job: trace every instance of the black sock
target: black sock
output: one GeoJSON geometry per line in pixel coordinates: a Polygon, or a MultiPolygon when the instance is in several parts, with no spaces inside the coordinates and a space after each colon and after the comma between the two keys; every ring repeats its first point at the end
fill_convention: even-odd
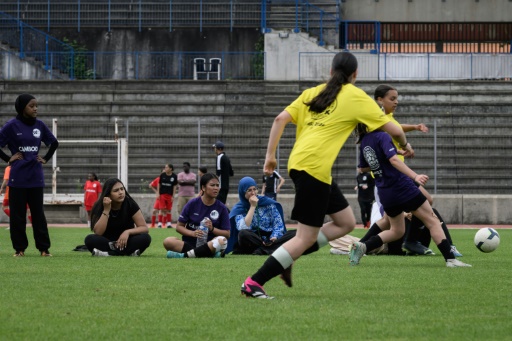
{"type": "Polygon", "coordinates": [[[374,235],[376,236],[372,236],[366,243],[365,241],[366,248],[367,246],[366,253],[367,253],[382,246],[383,244],[383,242],[380,236],[378,235],[374,235]]]}
{"type": "Polygon", "coordinates": [[[424,226],[424,223],[419,219],[415,216],[412,216],[412,218],[408,225],[410,226],[406,230],[405,236],[404,238],[404,242],[408,242],[415,243],[419,241],[420,228],[424,226]]]}
{"type": "MultiPolygon", "coordinates": [[[[207,242],[204,244],[194,249],[195,258],[204,258],[213,257],[212,251],[210,249],[207,242]]],[[[187,253],[185,253],[185,254],[187,258],[187,253]]]]}
{"type": "Polygon", "coordinates": [[[441,226],[450,245],[453,245],[453,242],[451,236],[447,227],[442,217],[436,209],[433,209],[434,212],[440,221],[441,222],[441,226]]]}
{"type": "Polygon", "coordinates": [[[455,255],[454,257],[452,250],[451,252],[451,246],[447,239],[443,239],[440,244],[437,245],[438,248],[443,255],[443,256],[445,259],[446,260],[451,259],[455,259],[455,255]]]}
{"type": "Polygon", "coordinates": [[[281,274],[285,270],[281,264],[271,255],[267,259],[260,269],[253,275],[251,277],[254,281],[263,286],[267,282],[271,279],[281,274]]]}
{"type": "Polygon", "coordinates": [[[370,228],[366,234],[361,238],[360,242],[364,243],[370,239],[373,236],[377,235],[382,232],[381,228],[376,224],[378,223],[374,223],[370,228]]]}

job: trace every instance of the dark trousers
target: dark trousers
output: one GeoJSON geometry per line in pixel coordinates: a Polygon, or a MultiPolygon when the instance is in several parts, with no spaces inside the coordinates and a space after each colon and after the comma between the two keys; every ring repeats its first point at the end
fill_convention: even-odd
{"type": "Polygon", "coordinates": [[[17,251],[24,251],[28,246],[28,242],[26,228],[27,202],[31,212],[33,232],[36,248],[41,252],[48,251],[51,246],[47,223],[44,212],[43,206],[44,196],[42,187],[38,188],[23,188],[9,187],[9,203],[11,212],[10,221],[10,235],[13,247],[17,251]]]}
{"type": "Polygon", "coordinates": [[[226,187],[222,187],[224,188],[220,188],[218,195],[216,199],[223,203],[224,204],[226,203],[228,194],[228,188],[226,187]]]}
{"type": "Polygon", "coordinates": [[[103,236],[94,234],[91,234],[85,237],[85,244],[89,251],[92,252],[94,248],[95,248],[101,251],[105,251],[109,253],[109,255],[116,256],[131,255],[135,250],[140,250],[141,255],[145,250],[149,246],[151,242],[151,238],[149,234],[143,234],[133,235],[129,237],[125,250],[121,250],[111,247],[110,242],[114,242],[103,236]]]}
{"type": "MultiPolygon", "coordinates": [[[[263,245],[263,241],[258,233],[251,230],[241,230],[238,235],[238,244],[233,251],[233,254],[242,254],[265,255],[270,255],[282,245],[291,239],[296,236],[296,230],[290,230],[286,232],[283,236],[275,241],[275,242],[268,246],[263,245]]],[[[303,254],[304,255],[314,252],[318,250],[318,246],[315,242],[315,244],[305,251],[303,254]]]]}
{"type": "Polygon", "coordinates": [[[373,201],[367,201],[359,199],[358,200],[358,204],[359,202],[361,217],[362,223],[364,226],[367,222],[371,220],[372,205],[373,201]]]}

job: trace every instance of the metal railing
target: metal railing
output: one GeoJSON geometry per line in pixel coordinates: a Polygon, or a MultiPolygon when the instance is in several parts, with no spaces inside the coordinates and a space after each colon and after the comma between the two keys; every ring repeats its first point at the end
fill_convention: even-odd
{"type": "Polygon", "coordinates": [[[23,59],[28,58],[33,58],[35,62],[42,64],[43,69],[47,71],[56,70],[61,73],[66,74],[70,79],[74,79],[74,51],[73,47],[23,22],[4,13],[0,13],[0,38],[1,42],[7,44],[11,47],[17,49],[19,58],[23,59]]]}

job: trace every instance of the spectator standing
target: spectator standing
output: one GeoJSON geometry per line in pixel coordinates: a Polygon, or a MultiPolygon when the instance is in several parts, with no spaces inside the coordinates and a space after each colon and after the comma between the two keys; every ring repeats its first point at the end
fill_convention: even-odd
{"type": "Polygon", "coordinates": [[[98,179],[95,173],[88,173],[87,180],[84,186],[84,207],[87,213],[88,217],[88,226],[91,227],[91,211],[94,204],[97,200],[100,193],[101,195],[101,184],[98,179]]]}
{"type": "Polygon", "coordinates": [[[262,191],[261,195],[264,195],[274,200],[277,200],[277,193],[279,193],[281,187],[284,185],[285,181],[283,177],[276,171],[275,171],[270,175],[269,176],[265,175],[263,177],[263,182],[262,191]]]}
{"type": "Polygon", "coordinates": [[[219,178],[220,184],[220,190],[217,199],[224,204],[226,204],[228,194],[229,190],[229,178],[234,175],[234,174],[229,157],[225,154],[224,149],[224,145],[222,141],[217,141],[213,146],[215,152],[217,156],[216,161],[216,174],[219,178]]]}
{"type": "Polygon", "coordinates": [[[160,180],[157,188],[158,196],[160,203],[160,208],[162,215],[163,220],[160,221],[168,228],[172,228],[171,221],[172,221],[172,217],[171,213],[174,197],[176,193],[177,177],[175,173],[173,173],[173,164],[166,164],[164,168],[164,172],[160,176],[160,180]]]}
{"type": "Polygon", "coordinates": [[[178,173],[178,183],[179,187],[178,192],[178,203],[177,207],[178,211],[178,214],[181,214],[182,210],[186,203],[195,197],[195,185],[197,182],[197,175],[190,171],[190,162],[183,162],[183,172],[178,173]]]}
{"type": "Polygon", "coordinates": [[[372,209],[372,204],[375,199],[374,193],[375,187],[375,182],[372,176],[369,172],[361,172],[356,176],[357,185],[355,189],[358,191],[358,201],[360,208],[361,215],[361,219],[362,223],[365,228],[369,228],[372,209]]]}
{"type": "Polygon", "coordinates": [[[0,131],[0,148],[7,145],[11,153],[10,157],[0,150],[0,158],[12,165],[8,184],[9,188],[10,220],[10,235],[16,257],[23,256],[28,244],[26,228],[27,203],[30,208],[33,219],[33,230],[36,247],[43,257],[51,256],[49,249],[51,245],[43,204],[44,200],[44,175],[42,165],[48,162],[58,147],[59,143],[46,124],[37,118],[38,112],[38,102],[31,94],[22,94],[17,97],[15,104],[17,116],[6,123],[0,131]],[[47,154],[42,157],[38,155],[42,141],[49,147],[47,154]]]}

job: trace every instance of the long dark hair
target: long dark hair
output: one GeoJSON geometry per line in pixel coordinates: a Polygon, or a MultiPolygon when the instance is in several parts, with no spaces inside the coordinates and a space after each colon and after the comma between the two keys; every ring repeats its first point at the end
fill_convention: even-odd
{"type": "Polygon", "coordinates": [[[382,84],[378,86],[377,87],[374,92],[374,98],[376,101],[379,97],[383,99],[390,90],[395,90],[396,92],[396,88],[386,84],[382,84]]]}
{"type": "MultiPolygon", "coordinates": [[[[117,178],[108,178],[103,185],[101,194],[99,195],[97,200],[94,204],[91,211],[91,231],[101,216],[103,209],[103,199],[109,196],[111,192],[113,187],[116,183],[120,183],[124,186],[123,182],[117,178]]],[[[125,187],[125,200],[133,200],[125,187]]]]}
{"type": "Polygon", "coordinates": [[[88,173],[91,174],[93,178],[94,181],[98,181],[98,179],[97,175],[93,172],[88,173]]]}
{"type": "Polygon", "coordinates": [[[368,133],[368,128],[365,124],[361,123],[358,123],[356,126],[355,133],[357,138],[356,143],[356,144],[360,144],[362,140],[366,133],[368,133]]]}
{"type": "Polygon", "coordinates": [[[333,59],[331,69],[332,74],[324,89],[314,98],[309,102],[304,104],[309,106],[311,111],[318,113],[323,112],[335,99],[338,94],[341,90],[343,85],[349,83],[352,75],[357,69],[358,64],[355,56],[348,52],[339,52],[333,59]]]}

